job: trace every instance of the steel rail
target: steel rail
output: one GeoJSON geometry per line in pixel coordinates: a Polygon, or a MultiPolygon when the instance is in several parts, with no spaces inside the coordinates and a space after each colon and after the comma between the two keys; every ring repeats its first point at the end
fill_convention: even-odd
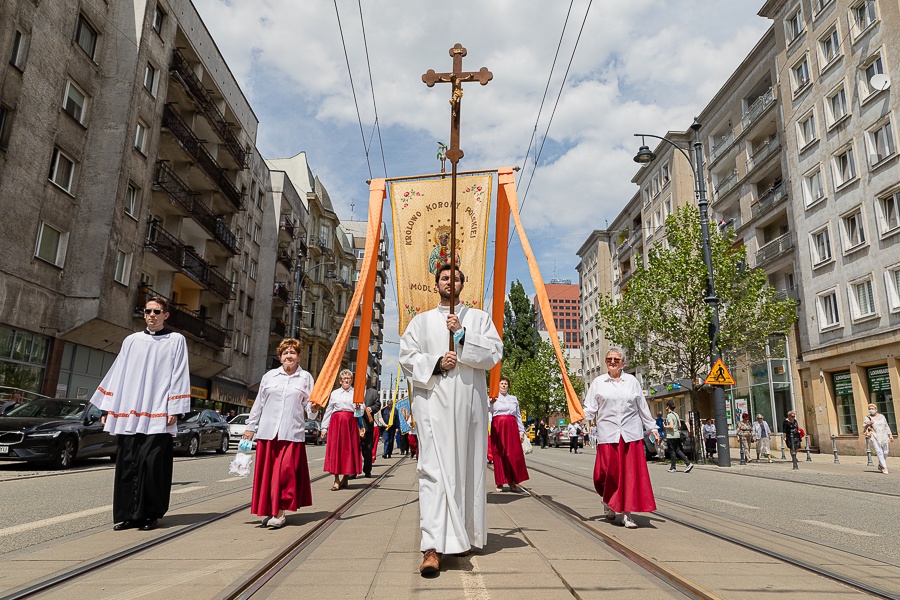
{"type": "MultiPolygon", "coordinates": [[[[782,562],[802,569],[870,595],[888,600],[900,600],[900,594],[878,588],[860,580],[836,573],[799,559],[785,555],[734,537],[670,515],[656,509],[655,514],[665,519],[679,524],[716,538],[756,552],[782,562]]],[[[595,489],[569,480],[544,470],[529,465],[529,469],[543,474],[576,487],[596,493],[595,489]]],[[[549,465],[541,465],[566,473],[584,478],[584,475],[549,465]]],[[[573,515],[576,520],[581,519],[577,515],[573,515]]]]}

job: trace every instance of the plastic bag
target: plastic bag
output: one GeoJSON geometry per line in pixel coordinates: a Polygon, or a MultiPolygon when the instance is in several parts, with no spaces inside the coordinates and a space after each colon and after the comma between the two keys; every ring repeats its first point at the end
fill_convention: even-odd
{"type": "Polygon", "coordinates": [[[522,441],[523,454],[530,454],[533,450],[533,446],[527,435],[525,435],[522,441]]]}
{"type": "Polygon", "coordinates": [[[237,450],[247,452],[252,449],[252,444],[251,440],[246,439],[242,439],[239,443],[237,450]]]}
{"type": "Polygon", "coordinates": [[[253,459],[251,455],[243,452],[238,452],[235,456],[229,467],[229,473],[236,476],[245,477],[251,473],[252,469],[252,463],[253,459]]]}

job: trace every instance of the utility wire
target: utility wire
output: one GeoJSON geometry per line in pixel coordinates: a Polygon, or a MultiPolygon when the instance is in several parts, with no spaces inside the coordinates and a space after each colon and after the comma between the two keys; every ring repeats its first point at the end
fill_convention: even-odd
{"type": "MultiPolygon", "coordinates": [[[[374,91],[374,83],[371,70],[371,64],[367,45],[367,41],[361,4],[361,0],[358,0],[358,4],[361,24],[363,41],[364,45],[372,98],[375,121],[374,126],[377,131],[385,178],[388,178],[385,157],[376,103],[374,91]]],[[[370,178],[371,176],[371,168],[370,170],[370,178]]],[[[368,154],[368,147],[366,153],[368,154]]]]}
{"type": "Polygon", "coordinates": [[[367,146],[362,124],[360,111],[354,86],[344,34],[342,27],[338,8],[337,4],[337,0],[334,0],[334,5],[345,58],[353,99],[357,114],[362,141],[364,148],[365,156],[369,174],[369,178],[372,179],[372,170],[367,146]]]}

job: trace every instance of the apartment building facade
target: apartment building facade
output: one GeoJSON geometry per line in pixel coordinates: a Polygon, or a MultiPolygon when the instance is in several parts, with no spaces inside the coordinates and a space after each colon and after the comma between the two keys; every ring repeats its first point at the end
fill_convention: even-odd
{"type": "Polygon", "coordinates": [[[601,296],[609,293],[612,288],[612,266],[610,248],[610,233],[606,230],[594,230],[588,237],[577,252],[579,262],[576,268],[579,275],[580,313],[582,337],[581,346],[583,380],[588,385],[598,376],[605,372],[604,356],[609,345],[597,324],[598,301],[601,296]]]}

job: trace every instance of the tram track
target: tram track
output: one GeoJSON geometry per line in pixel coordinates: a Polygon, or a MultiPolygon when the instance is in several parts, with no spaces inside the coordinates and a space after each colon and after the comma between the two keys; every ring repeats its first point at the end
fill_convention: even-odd
{"type": "MultiPolygon", "coordinates": [[[[879,588],[867,582],[833,571],[799,558],[781,553],[699,524],[664,511],[656,510],[654,514],[666,520],[694,530],[719,540],[724,541],[806,571],[874,597],[890,600],[900,600],[900,594],[879,588]]],[[[625,552],[634,551],[634,562],[643,568],[647,568],[641,562],[643,553],[600,531],[584,521],[584,517],[569,508],[547,499],[525,486],[520,486],[531,496],[577,525],[595,537],[599,537],[615,548],[621,547],[625,552]]],[[[596,494],[594,487],[582,484],[537,467],[533,463],[528,465],[528,469],[570,485],[596,494]]],[[[672,583],[675,588],[694,598],[719,597],[713,596],[694,595],[689,590],[689,586],[682,588],[678,581],[681,576],[676,573],[672,583]]],[[[583,479],[588,479],[584,474],[548,465],[540,465],[545,467],[583,479]]],[[[657,576],[667,581],[669,568],[665,567],[657,576]]],[[[672,501],[663,500],[663,502],[694,510],[698,509],[672,501]]],[[[650,559],[651,563],[646,566],[653,568],[657,561],[650,559]]],[[[833,549],[842,552],[849,552],[842,549],[833,549]]]]}

